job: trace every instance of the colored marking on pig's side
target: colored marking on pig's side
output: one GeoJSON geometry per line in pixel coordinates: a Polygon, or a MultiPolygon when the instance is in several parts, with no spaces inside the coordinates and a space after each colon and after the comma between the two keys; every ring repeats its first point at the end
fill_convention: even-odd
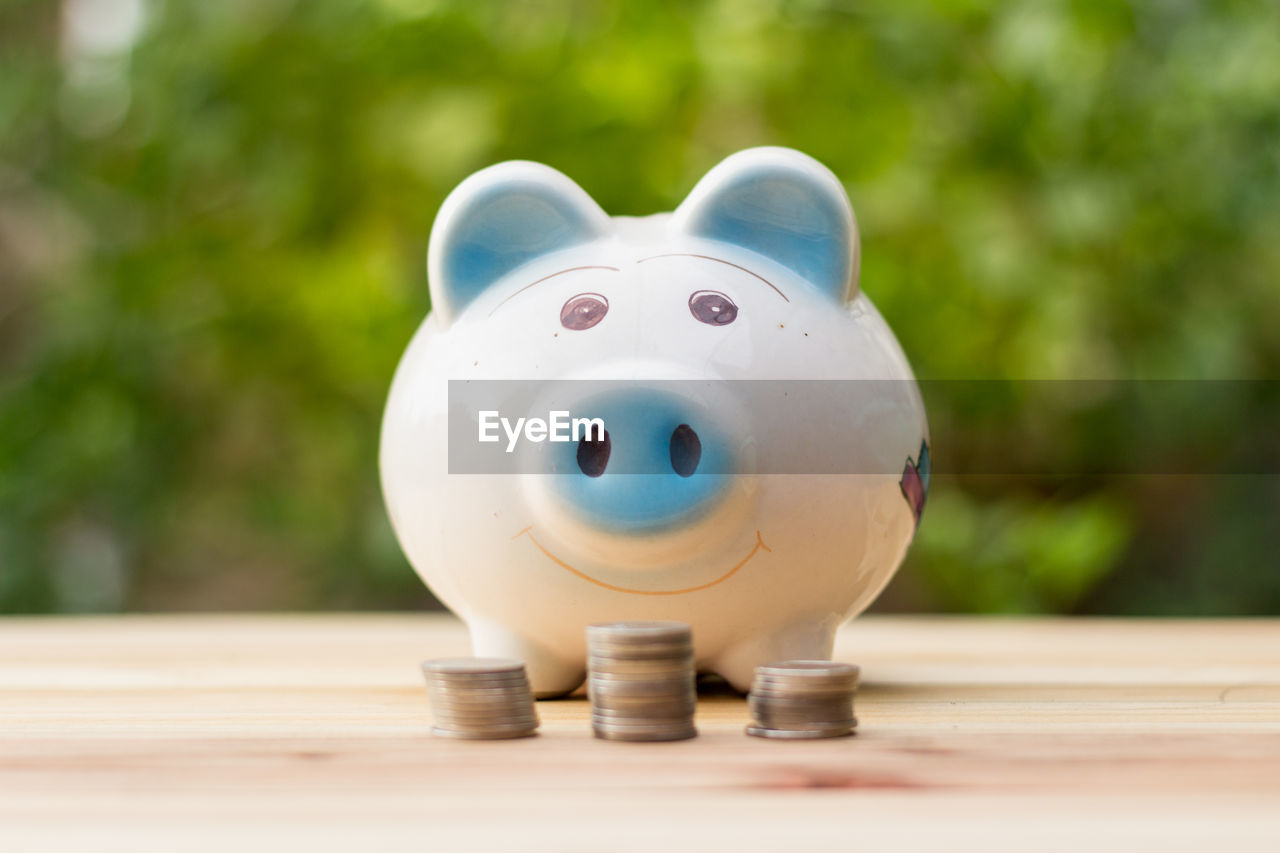
{"type": "Polygon", "coordinates": [[[596,579],[571,566],[547,550],[533,535],[530,526],[513,535],[512,540],[526,534],[531,542],[549,559],[572,574],[593,584],[612,591],[631,594],[655,596],[675,595],[700,591],[717,585],[731,577],[750,561],[760,549],[770,553],[772,549],[765,544],[758,529],[756,543],[745,557],[722,576],[703,584],[691,587],[673,590],[646,590],[627,588],[607,583],[596,579]]]}
{"type": "Polygon", "coordinates": [[[900,482],[900,488],[912,511],[918,527],[926,500],[931,476],[931,460],[927,442],[922,441],[918,456],[919,462],[908,457],[900,482]]]}

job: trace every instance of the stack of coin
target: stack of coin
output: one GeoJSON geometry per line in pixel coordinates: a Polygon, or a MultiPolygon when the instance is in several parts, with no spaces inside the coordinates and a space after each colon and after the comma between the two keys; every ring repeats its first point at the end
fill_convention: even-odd
{"type": "Polygon", "coordinates": [[[431,732],[437,736],[464,739],[494,739],[532,736],[539,724],[533,697],[523,663],[517,660],[498,658],[463,658],[432,659],[423,663],[422,668],[436,723],[431,732]]]}
{"type": "Polygon", "coordinates": [[[587,628],[588,660],[588,691],[591,702],[593,731],[598,738],[627,741],[667,741],[693,738],[697,733],[693,721],[696,704],[695,675],[691,629],[685,622],[625,622],[593,625],[587,628]]]}
{"type": "Polygon", "coordinates": [[[853,702],[859,679],[859,667],[839,662],[796,660],[757,666],[748,700],[752,723],[745,731],[752,736],[786,739],[801,739],[835,737],[851,734],[857,723],[854,713],[853,702]]]}

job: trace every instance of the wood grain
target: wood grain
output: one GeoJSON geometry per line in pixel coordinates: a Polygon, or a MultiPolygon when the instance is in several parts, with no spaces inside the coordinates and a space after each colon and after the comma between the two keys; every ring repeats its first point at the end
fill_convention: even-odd
{"type": "Polygon", "coordinates": [[[745,702],[718,690],[700,697],[697,740],[670,744],[619,744],[592,739],[582,698],[539,703],[543,731],[536,739],[483,743],[434,739],[417,661],[467,651],[465,633],[450,617],[369,615],[0,619],[0,851],[53,850],[525,850],[778,849],[822,845],[838,849],[1200,849],[1225,843],[1235,849],[1280,850],[1280,621],[1153,621],[871,617],[857,621],[841,634],[838,657],[863,665],[857,737],[825,742],[765,742],[744,736],[745,702]]]}

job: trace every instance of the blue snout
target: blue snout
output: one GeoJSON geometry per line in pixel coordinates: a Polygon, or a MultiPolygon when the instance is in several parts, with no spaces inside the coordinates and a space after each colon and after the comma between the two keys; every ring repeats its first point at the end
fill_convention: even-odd
{"type": "Polygon", "coordinates": [[[719,427],[714,413],[703,402],[641,387],[602,394],[574,405],[573,417],[598,418],[604,425],[603,436],[597,428],[577,442],[565,444],[552,456],[553,488],[571,512],[589,524],[615,532],[642,534],[675,528],[698,520],[724,497],[734,471],[726,431],[719,427]]]}

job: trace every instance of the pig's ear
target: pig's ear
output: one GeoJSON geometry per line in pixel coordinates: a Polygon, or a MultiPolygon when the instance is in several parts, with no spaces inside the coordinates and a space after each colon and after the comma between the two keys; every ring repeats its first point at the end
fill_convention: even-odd
{"type": "Polygon", "coordinates": [[[446,323],[452,322],[480,293],[514,269],[542,255],[596,239],[609,231],[609,218],[583,190],[563,174],[545,165],[513,160],[481,170],[463,181],[444,201],[433,227],[428,248],[428,271],[432,310],[446,323]]]}
{"type": "Polygon", "coordinates": [[[842,303],[855,297],[858,288],[859,238],[851,205],[841,183],[828,169],[810,157],[792,149],[769,147],[744,150],[725,159],[706,175],[674,213],[671,227],[692,235],[736,245],[765,256],[790,269],[842,303]]]}

